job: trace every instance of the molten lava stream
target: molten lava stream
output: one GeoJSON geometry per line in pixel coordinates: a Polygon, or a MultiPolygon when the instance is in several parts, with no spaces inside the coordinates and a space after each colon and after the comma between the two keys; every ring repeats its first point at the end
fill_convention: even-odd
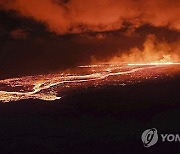
{"type": "Polygon", "coordinates": [[[175,73],[180,73],[180,63],[174,63],[168,62],[166,63],[131,63],[127,64],[123,63],[119,64],[102,64],[92,65],[80,66],[75,70],[68,72],[44,75],[29,76],[20,78],[14,78],[10,79],[0,80],[0,101],[5,102],[16,101],[24,99],[39,99],[49,101],[60,99],[61,97],[57,96],[64,90],[73,88],[94,86],[114,83],[120,86],[124,86],[127,84],[132,84],[136,82],[140,82],[144,80],[149,80],[153,78],[159,78],[160,76],[171,75],[175,73]]]}

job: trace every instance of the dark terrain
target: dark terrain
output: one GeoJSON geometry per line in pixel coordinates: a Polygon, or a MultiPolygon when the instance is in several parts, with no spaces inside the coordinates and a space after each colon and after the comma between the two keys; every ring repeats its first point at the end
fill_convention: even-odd
{"type": "Polygon", "coordinates": [[[4,104],[0,104],[0,153],[18,153],[16,154],[25,153],[99,153],[152,153],[152,151],[158,153],[178,153],[178,147],[180,147],[180,143],[170,142],[163,143],[159,142],[155,145],[145,149],[141,140],[141,135],[143,131],[149,128],[157,128],[158,133],[180,133],[180,96],[179,92],[180,82],[180,76],[175,76],[174,78],[157,81],[146,81],[142,83],[137,83],[133,85],[121,86],[114,86],[110,85],[97,88],[92,87],[88,89],[82,89],[71,91],[61,99],[53,102],[48,102],[37,100],[24,100],[17,102],[13,102],[4,104]]]}

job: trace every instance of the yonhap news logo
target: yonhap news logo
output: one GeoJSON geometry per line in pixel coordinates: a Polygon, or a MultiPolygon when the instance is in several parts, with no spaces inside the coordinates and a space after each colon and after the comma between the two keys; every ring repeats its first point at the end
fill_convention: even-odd
{"type": "Polygon", "coordinates": [[[150,128],[152,129],[148,129],[143,132],[141,137],[144,147],[148,148],[149,147],[153,146],[154,145],[159,141],[164,142],[180,142],[180,135],[178,134],[159,134],[158,136],[158,132],[156,128],[150,128]]]}
{"type": "Polygon", "coordinates": [[[149,129],[148,129],[144,131],[141,138],[144,145],[144,147],[149,147],[157,143],[158,139],[157,129],[153,128],[149,129]]]}

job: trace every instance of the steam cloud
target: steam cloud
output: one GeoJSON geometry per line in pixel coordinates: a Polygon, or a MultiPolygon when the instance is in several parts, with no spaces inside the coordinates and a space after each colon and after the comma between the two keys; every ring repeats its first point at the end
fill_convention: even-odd
{"type": "MultiPolygon", "coordinates": [[[[120,49],[119,54],[111,58],[107,61],[109,62],[109,61],[113,63],[123,62],[142,63],[162,62],[179,62],[180,60],[180,45],[179,41],[171,43],[169,43],[165,41],[159,41],[153,34],[149,34],[151,35],[148,35],[143,45],[143,48],[141,49],[137,48],[139,47],[132,48],[128,51],[124,51],[123,53],[120,49]]],[[[96,59],[92,61],[95,62],[99,62],[96,59]]]]}
{"type": "Polygon", "coordinates": [[[159,27],[159,26],[163,26],[179,31],[180,29],[180,1],[174,0],[145,0],[147,1],[139,0],[89,0],[39,0],[5,0],[0,2],[1,8],[8,10],[14,10],[18,12],[21,16],[28,17],[32,18],[37,21],[43,23],[47,26],[49,30],[58,34],[77,33],[87,32],[91,31],[95,32],[108,31],[120,29],[123,27],[123,23],[127,22],[131,24],[136,28],[144,24],[148,24],[159,27]]]}
{"type": "Polygon", "coordinates": [[[114,62],[143,62],[167,61],[180,62],[180,48],[179,44],[180,28],[180,1],[174,0],[123,0],[37,0],[0,0],[0,51],[0,78],[14,77],[24,75],[49,73],[63,70],[73,68],[78,65],[85,65],[90,63],[111,61],[114,62]],[[79,35],[65,35],[77,33],[79,35]],[[96,32],[94,33],[87,33],[89,32],[96,32]]]}

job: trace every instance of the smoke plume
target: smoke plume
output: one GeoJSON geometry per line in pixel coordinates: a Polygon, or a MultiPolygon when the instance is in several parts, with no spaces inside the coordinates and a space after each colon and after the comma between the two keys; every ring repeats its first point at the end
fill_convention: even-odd
{"type": "Polygon", "coordinates": [[[2,9],[9,10],[14,10],[20,15],[24,17],[31,18],[46,25],[50,31],[60,34],[90,32],[112,31],[113,30],[121,29],[125,25],[122,23],[130,23],[135,28],[140,26],[144,24],[149,24],[158,27],[162,26],[179,31],[180,29],[180,1],[174,0],[145,0],[147,1],[139,0],[89,0],[26,0],[4,0],[0,2],[0,4],[2,9]]]}

